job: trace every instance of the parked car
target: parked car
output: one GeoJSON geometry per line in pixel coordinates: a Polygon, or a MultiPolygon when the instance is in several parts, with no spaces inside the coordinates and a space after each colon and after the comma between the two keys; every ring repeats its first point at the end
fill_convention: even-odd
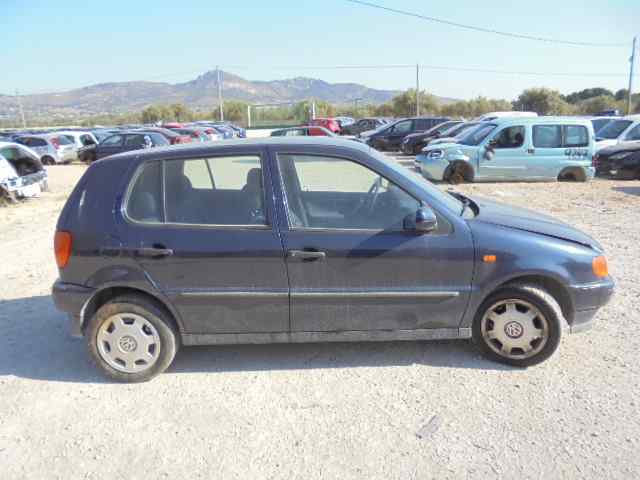
{"type": "Polygon", "coordinates": [[[430,139],[429,139],[426,146],[445,143],[457,143],[458,139],[468,134],[473,129],[481,127],[485,122],[472,121],[470,122],[465,122],[455,125],[441,133],[439,137],[430,139]]]}
{"type": "Polygon", "coordinates": [[[99,143],[96,137],[91,132],[85,131],[59,131],[58,134],[63,135],[73,142],[76,148],[77,155],[77,159],[86,163],[90,163],[95,160],[95,146],[99,143]]]}
{"type": "Polygon", "coordinates": [[[319,126],[324,128],[334,133],[339,135],[341,132],[341,127],[339,122],[334,118],[316,118],[311,120],[309,124],[311,126],[319,126]]]}
{"type": "Polygon", "coordinates": [[[566,324],[571,333],[590,328],[597,310],[609,300],[614,288],[600,243],[578,230],[545,215],[459,194],[447,194],[366,145],[334,138],[275,138],[212,144],[125,154],[92,164],[67,201],[57,224],[54,246],[59,276],[52,289],[56,307],[69,315],[73,334],[84,336],[96,365],[105,373],[118,381],[146,381],[168,368],[180,346],[218,344],[451,339],[474,339],[482,352],[493,360],[521,367],[536,365],[551,356],[558,347],[566,324]]]}
{"type": "Polygon", "coordinates": [[[0,188],[10,196],[17,198],[25,198],[39,195],[41,191],[48,191],[48,175],[37,153],[26,146],[13,142],[0,142],[0,188]]]}
{"type": "Polygon", "coordinates": [[[55,133],[49,134],[40,134],[19,136],[15,140],[16,142],[29,147],[39,155],[41,162],[45,165],[53,165],[63,163],[69,163],[77,158],[77,151],[74,143],[65,136],[55,133]]]}
{"type": "Polygon", "coordinates": [[[408,155],[416,155],[420,153],[422,149],[428,145],[430,141],[435,140],[454,127],[465,122],[461,120],[454,120],[441,123],[424,132],[420,132],[407,135],[402,142],[401,147],[402,152],[408,155]]]}
{"type": "Polygon", "coordinates": [[[595,171],[593,165],[595,142],[592,124],[586,119],[555,117],[539,117],[519,118],[501,118],[492,122],[485,122],[457,139],[457,143],[433,144],[425,148],[416,161],[423,175],[430,180],[447,181],[455,183],[488,180],[567,180],[586,181],[593,178],[595,171]]]}
{"type": "Polygon", "coordinates": [[[223,132],[227,130],[225,138],[230,138],[234,136],[240,138],[246,138],[246,130],[243,128],[236,125],[231,122],[225,121],[220,122],[220,121],[215,122],[209,121],[199,121],[194,123],[200,126],[205,125],[211,127],[217,126],[218,127],[223,127],[223,132]]]}
{"type": "Polygon", "coordinates": [[[321,136],[336,137],[337,135],[323,127],[315,126],[302,126],[298,127],[294,127],[275,130],[271,132],[270,136],[274,137],[281,136],[321,136]]]}
{"type": "Polygon", "coordinates": [[[350,125],[342,126],[341,134],[345,135],[357,135],[362,133],[366,131],[371,131],[375,130],[388,123],[385,119],[372,117],[370,118],[363,118],[358,120],[354,123],[350,125]]]}
{"type": "Polygon", "coordinates": [[[337,116],[339,117],[335,117],[335,119],[339,124],[341,131],[347,126],[353,125],[355,123],[355,119],[351,117],[343,116],[337,116]]]}
{"type": "Polygon", "coordinates": [[[190,135],[182,135],[175,132],[171,130],[166,128],[156,127],[145,127],[141,128],[135,129],[135,131],[140,132],[159,133],[164,136],[171,145],[178,144],[191,143],[192,139],[190,135]]]}
{"type": "Polygon", "coordinates": [[[620,114],[619,110],[615,109],[607,109],[609,110],[604,110],[599,112],[594,115],[599,116],[608,116],[610,117],[615,116],[619,116],[620,114]]]}
{"type": "Polygon", "coordinates": [[[171,130],[181,135],[187,135],[191,137],[193,142],[204,142],[211,141],[211,137],[206,133],[205,133],[204,129],[199,128],[195,128],[189,127],[191,128],[171,128],[171,130]]]}
{"type": "Polygon", "coordinates": [[[491,112],[481,115],[473,121],[487,122],[503,118],[517,118],[536,117],[539,115],[535,112],[529,111],[500,111],[496,112],[491,112]]]}
{"type": "Polygon", "coordinates": [[[402,142],[407,135],[428,130],[435,126],[450,120],[448,117],[417,117],[413,118],[403,119],[384,126],[372,132],[365,132],[360,135],[368,145],[379,150],[399,150],[402,142]]]}
{"type": "Polygon", "coordinates": [[[165,136],[158,132],[150,132],[132,131],[119,133],[107,138],[95,148],[95,158],[96,160],[119,153],[131,151],[171,145],[165,136]]]}
{"type": "Polygon", "coordinates": [[[598,131],[596,138],[597,142],[596,146],[597,150],[624,142],[635,141],[640,141],[640,115],[631,115],[625,117],[613,119],[598,131]]]}
{"type": "Polygon", "coordinates": [[[596,167],[596,175],[602,177],[614,179],[622,179],[627,180],[640,179],[640,142],[630,142],[607,147],[600,150],[596,155],[595,163],[596,167]]]}

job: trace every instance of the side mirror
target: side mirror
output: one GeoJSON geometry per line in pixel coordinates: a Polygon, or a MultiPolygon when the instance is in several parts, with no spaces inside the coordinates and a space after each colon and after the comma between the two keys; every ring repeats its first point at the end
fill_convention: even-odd
{"type": "Polygon", "coordinates": [[[409,214],[404,220],[404,229],[420,233],[429,233],[435,231],[438,225],[436,215],[429,207],[423,206],[417,210],[415,214],[409,214]]]}

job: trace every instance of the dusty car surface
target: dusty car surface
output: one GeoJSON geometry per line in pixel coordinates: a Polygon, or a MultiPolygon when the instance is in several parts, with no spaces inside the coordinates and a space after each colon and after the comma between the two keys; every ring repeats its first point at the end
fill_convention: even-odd
{"type": "Polygon", "coordinates": [[[40,192],[48,190],[48,175],[39,158],[38,154],[30,149],[20,144],[12,142],[0,142],[0,186],[8,196],[18,198],[23,198],[37,196],[40,192]]]}
{"type": "Polygon", "coordinates": [[[120,381],[146,381],[169,367],[180,345],[299,342],[472,339],[486,356],[509,365],[530,366],[546,360],[557,348],[564,329],[575,332],[589,328],[598,309],[608,301],[614,287],[600,243],[571,226],[533,212],[443,191],[364,144],[333,138],[270,138],[220,144],[197,144],[124,153],[92,164],[71,194],[59,218],[54,244],[59,276],[52,289],[56,307],[70,315],[73,333],[85,336],[91,356],[106,374],[120,381]]]}

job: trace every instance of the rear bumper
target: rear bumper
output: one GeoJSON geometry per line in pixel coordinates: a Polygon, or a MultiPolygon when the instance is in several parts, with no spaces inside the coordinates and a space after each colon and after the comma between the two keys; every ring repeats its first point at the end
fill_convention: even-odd
{"type": "Polygon", "coordinates": [[[614,281],[610,277],[599,282],[579,285],[573,285],[569,288],[575,308],[574,317],[570,324],[570,333],[578,333],[590,329],[593,325],[597,311],[603,306],[607,304],[612,297],[615,287],[614,281]]]}
{"type": "Polygon", "coordinates": [[[75,336],[81,336],[82,311],[84,307],[93,294],[95,290],[91,288],[69,283],[65,283],[58,279],[55,282],[52,288],[52,298],[57,309],[68,314],[70,318],[71,335],[75,336]]]}

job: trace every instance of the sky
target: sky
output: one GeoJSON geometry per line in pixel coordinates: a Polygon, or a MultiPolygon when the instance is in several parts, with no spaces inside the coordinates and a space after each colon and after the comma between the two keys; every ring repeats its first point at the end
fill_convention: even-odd
{"type": "MultiPolygon", "coordinates": [[[[451,1],[399,0],[369,0],[385,6],[465,24],[509,32],[578,42],[621,43],[623,47],[587,47],[532,41],[467,30],[363,6],[344,0],[252,0],[236,1],[204,0],[112,0],[106,1],[42,0],[0,0],[0,58],[3,64],[0,93],[13,94],[18,89],[21,94],[59,91],[105,82],[144,80],[177,83],[189,80],[217,66],[250,80],[269,80],[305,76],[333,82],[354,82],[381,89],[403,89],[415,87],[416,68],[324,68],[329,66],[414,65],[539,73],[534,75],[471,72],[421,68],[420,88],[440,96],[467,99],[479,96],[513,99],[526,87],[550,87],[566,93],[599,85],[614,90],[627,87],[632,38],[640,33],[640,0],[538,0],[531,2],[461,0],[451,1]]],[[[640,90],[640,75],[635,83],[640,90]]]]}

